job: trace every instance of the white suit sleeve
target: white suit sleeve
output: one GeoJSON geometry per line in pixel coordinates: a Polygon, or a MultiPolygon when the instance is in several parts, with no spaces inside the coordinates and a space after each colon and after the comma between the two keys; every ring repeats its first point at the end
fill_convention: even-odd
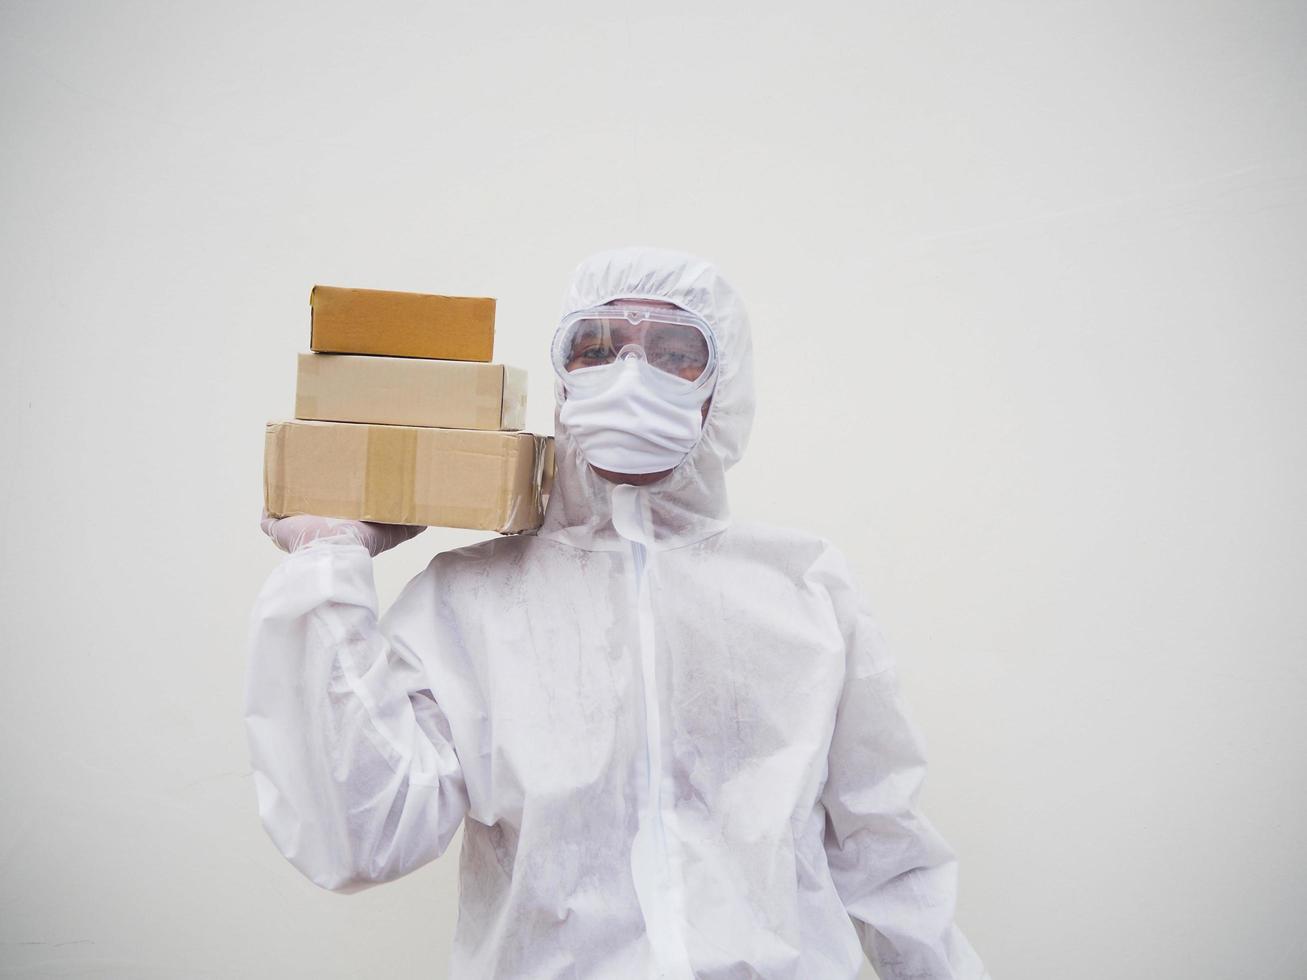
{"type": "MultiPolygon", "coordinates": [[[[378,620],[371,556],[362,545],[320,540],[287,556],[266,582],[254,605],[244,701],[244,717],[261,820],[272,841],[288,860],[318,886],[347,894],[403,875],[443,854],[467,810],[468,800],[449,725],[412,647],[427,637],[401,637],[378,620]]],[[[396,609],[423,583],[420,574],[396,600],[396,609]]]]}
{"type": "Polygon", "coordinates": [[[840,554],[830,548],[813,570],[829,591],[846,645],[846,672],[829,752],[827,780],[821,798],[826,811],[825,849],[831,874],[866,954],[882,980],[987,980],[988,975],[978,956],[954,922],[958,868],[956,856],[915,804],[927,769],[921,735],[909,717],[882,634],[840,554]]]}

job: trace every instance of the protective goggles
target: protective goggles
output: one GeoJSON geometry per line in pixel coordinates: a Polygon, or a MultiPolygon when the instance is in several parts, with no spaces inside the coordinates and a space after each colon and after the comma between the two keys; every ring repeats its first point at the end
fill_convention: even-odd
{"type": "Polygon", "coordinates": [[[618,303],[574,312],[563,319],[555,335],[552,351],[553,367],[569,392],[582,396],[601,390],[609,384],[615,374],[607,368],[628,357],[637,357],[656,369],[651,376],[666,379],[668,392],[706,397],[705,388],[710,392],[717,365],[716,343],[711,329],[703,318],[684,310],[640,307],[618,303]]]}

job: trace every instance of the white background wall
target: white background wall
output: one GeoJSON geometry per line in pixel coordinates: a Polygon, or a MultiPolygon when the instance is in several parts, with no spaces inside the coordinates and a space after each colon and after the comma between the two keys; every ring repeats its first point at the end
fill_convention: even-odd
{"type": "MultiPolygon", "coordinates": [[[[760,399],[754,442],[732,485],[739,515],[823,532],[849,552],[893,643],[933,764],[923,804],[962,858],[960,921],[998,980],[1293,979],[1307,975],[1303,695],[1307,692],[1306,374],[1307,8],[1296,2],[607,3],[4,3],[0,8],[0,435],[3,806],[0,810],[0,976],[33,977],[443,977],[456,911],[457,849],[403,880],[349,898],[317,890],[277,854],[259,826],[240,716],[248,607],[279,555],[257,530],[263,422],[288,415],[313,283],[498,296],[498,358],[531,369],[531,428],[552,427],[547,345],[570,267],[593,249],[634,242],[680,247],[713,257],[743,292],[755,321],[760,399]]],[[[432,531],[377,563],[383,603],[438,550],[477,540],[472,532],[432,531]]]]}

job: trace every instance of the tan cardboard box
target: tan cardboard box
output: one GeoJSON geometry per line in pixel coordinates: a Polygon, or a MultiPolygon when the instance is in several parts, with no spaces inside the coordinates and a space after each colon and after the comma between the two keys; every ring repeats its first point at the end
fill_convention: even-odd
{"type": "Polygon", "coordinates": [[[298,362],[295,417],[303,419],[486,430],[518,430],[524,426],[528,379],[525,370],[504,365],[412,358],[301,353],[298,362]]]}
{"type": "Polygon", "coordinates": [[[430,358],[488,362],[493,358],[495,303],[494,298],[458,297],[316,285],[311,291],[311,350],[323,352],[430,358]]]}
{"type": "Polygon", "coordinates": [[[548,489],[551,438],[523,432],[502,432],[296,420],[267,423],[265,443],[265,504],[270,515],[282,516],[304,513],[361,520],[480,529],[511,533],[538,529],[543,515],[542,492],[548,489]]]}

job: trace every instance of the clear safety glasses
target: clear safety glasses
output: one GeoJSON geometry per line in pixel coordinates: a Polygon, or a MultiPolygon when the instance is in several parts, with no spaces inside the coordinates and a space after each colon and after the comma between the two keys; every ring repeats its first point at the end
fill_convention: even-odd
{"type": "Polygon", "coordinates": [[[683,310],[627,305],[618,302],[573,313],[563,319],[554,338],[552,357],[555,370],[568,390],[580,396],[599,390],[611,383],[614,373],[606,368],[629,357],[637,357],[656,370],[652,376],[669,380],[668,389],[692,397],[711,385],[716,369],[716,344],[710,327],[701,317],[683,310]]]}

